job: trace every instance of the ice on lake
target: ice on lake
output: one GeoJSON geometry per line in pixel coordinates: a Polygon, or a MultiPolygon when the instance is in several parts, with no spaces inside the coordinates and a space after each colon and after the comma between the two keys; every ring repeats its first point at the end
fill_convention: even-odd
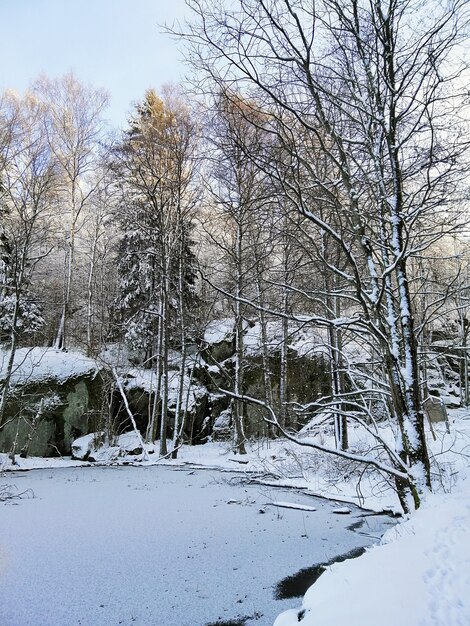
{"type": "Polygon", "coordinates": [[[275,600],[275,589],[279,581],[299,571],[378,540],[391,520],[383,516],[361,517],[363,512],[353,507],[349,516],[334,515],[338,505],[294,491],[246,483],[243,475],[218,471],[149,466],[145,467],[89,467],[31,471],[5,475],[0,479],[21,491],[31,489],[36,497],[12,500],[0,505],[0,625],[5,626],[130,626],[202,626],[239,620],[247,626],[271,625],[281,611],[299,604],[297,600],[275,600]],[[266,504],[279,500],[317,509],[273,507],[266,504]]]}

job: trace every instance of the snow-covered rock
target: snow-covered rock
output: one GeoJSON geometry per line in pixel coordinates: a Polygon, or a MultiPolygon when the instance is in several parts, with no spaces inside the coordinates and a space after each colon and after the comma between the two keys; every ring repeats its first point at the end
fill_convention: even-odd
{"type": "Polygon", "coordinates": [[[71,445],[72,459],[77,460],[86,460],[93,448],[97,433],[91,433],[80,437],[74,440],[71,445]]]}
{"type": "MultiPolygon", "coordinates": [[[[101,409],[103,388],[101,377],[96,375],[100,368],[97,362],[77,352],[65,352],[43,347],[19,348],[15,353],[11,380],[3,427],[0,431],[0,451],[9,452],[13,450],[15,454],[42,456],[71,455],[71,444],[74,439],[89,432],[91,417],[95,417],[101,409]]],[[[10,352],[0,348],[0,380],[6,376],[10,352]]]]}
{"type": "MultiPolygon", "coordinates": [[[[153,369],[133,368],[127,372],[125,386],[126,390],[141,389],[149,393],[153,393],[157,385],[156,374],[153,369]]],[[[197,402],[207,394],[207,389],[193,380],[186,374],[183,381],[183,405],[190,411],[194,409],[197,402]]],[[[179,389],[179,372],[174,370],[169,372],[168,383],[168,403],[170,408],[175,407],[177,400],[177,396],[179,389]]]]}
{"type": "Polygon", "coordinates": [[[135,456],[136,455],[142,454],[143,451],[141,443],[141,440],[133,430],[132,432],[128,432],[121,435],[117,438],[117,445],[120,449],[122,454],[135,456]]]}
{"type": "MultiPolygon", "coordinates": [[[[95,375],[100,368],[96,361],[77,352],[68,352],[42,347],[34,347],[32,348],[20,348],[15,353],[11,384],[28,384],[49,379],[63,382],[71,378],[87,375],[95,375]]],[[[10,352],[0,348],[0,379],[5,377],[10,352]]]]}

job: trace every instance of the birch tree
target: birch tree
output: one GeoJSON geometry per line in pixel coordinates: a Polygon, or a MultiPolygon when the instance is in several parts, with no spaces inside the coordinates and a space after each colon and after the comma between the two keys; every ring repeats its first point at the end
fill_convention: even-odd
{"type": "MultiPolygon", "coordinates": [[[[267,321],[263,305],[265,297],[263,275],[267,267],[270,247],[265,237],[273,191],[267,184],[266,176],[251,158],[251,154],[262,149],[265,118],[252,104],[235,93],[223,89],[217,96],[212,113],[212,122],[208,130],[208,140],[212,154],[209,160],[206,185],[209,203],[214,208],[206,232],[219,254],[222,269],[215,285],[224,296],[230,298],[234,327],[233,393],[237,396],[243,393],[245,385],[244,374],[246,367],[244,340],[249,315],[255,311],[242,302],[245,297],[259,304],[257,308],[262,336],[262,353],[264,365],[264,383],[266,396],[272,399],[266,336],[267,321]]],[[[240,454],[246,454],[245,406],[235,397],[232,401],[233,447],[240,454]]]]}
{"type": "Polygon", "coordinates": [[[42,110],[33,96],[28,93],[22,100],[10,94],[1,101],[0,118],[2,141],[0,148],[0,164],[1,205],[4,213],[0,233],[0,340],[5,340],[8,351],[0,388],[0,428],[3,422],[8,395],[10,390],[16,352],[21,340],[40,329],[44,323],[38,298],[34,296],[31,285],[35,267],[51,250],[51,215],[56,199],[57,173],[54,160],[49,148],[42,123],[42,110]]]}
{"type": "MultiPolygon", "coordinates": [[[[189,57],[207,85],[208,77],[215,85],[230,84],[278,113],[275,125],[283,127],[278,140],[293,133],[291,119],[312,139],[307,145],[294,142],[290,164],[292,176],[283,181],[288,198],[312,225],[337,245],[341,252],[341,265],[327,261],[328,271],[344,283],[349,309],[336,319],[313,316],[310,323],[347,330],[382,356],[386,379],[373,386],[375,394],[386,398],[397,427],[396,453],[392,462],[401,468],[394,478],[404,510],[419,506],[421,495],[430,488],[430,468],[426,444],[413,310],[408,277],[410,259],[448,231],[460,225],[453,205],[465,174],[466,128],[463,112],[466,97],[462,77],[465,66],[452,53],[465,38],[466,1],[452,0],[442,6],[430,1],[380,0],[376,2],[325,0],[313,3],[302,0],[265,1],[241,0],[227,9],[211,0],[190,2],[195,18],[184,33],[190,44],[189,57]],[[329,200],[338,220],[323,219],[311,197],[320,195],[329,200]],[[315,165],[318,154],[329,161],[328,174],[319,177],[315,165]],[[309,173],[308,190],[296,174],[300,169],[309,173]]],[[[260,165],[269,172],[269,162],[260,165]]]]}
{"type": "Polygon", "coordinates": [[[54,346],[58,349],[65,349],[67,342],[67,327],[72,315],[72,291],[77,252],[77,235],[82,225],[81,218],[96,188],[96,177],[90,176],[97,168],[99,157],[98,145],[103,138],[104,124],[101,116],[108,102],[108,98],[105,92],[82,84],[70,73],[59,79],[50,79],[44,76],[35,83],[33,93],[43,105],[45,118],[45,127],[50,147],[61,173],[61,205],[60,220],[64,227],[63,244],[64,257],[63,294],[59,319],[54,341],[54,346]]]}
{"type": "Polygon", "coordinates": [[[110,317],[117,290],[117,275],[114,258],[117,235],[117,230],[113,223],[115,211],[116,197],[108,177],[100,170],[95,174],[98,179],[95,191],[90,199],[83,228],[83,252],[86,264],[86,349],[89,356],[95,356],[106,342],[110,332],[110,317]]]}

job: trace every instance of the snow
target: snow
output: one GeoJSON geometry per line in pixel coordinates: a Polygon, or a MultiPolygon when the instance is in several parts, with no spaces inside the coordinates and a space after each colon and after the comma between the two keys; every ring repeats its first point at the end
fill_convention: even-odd
{"type": "MultiPolygon", "coordinates": [[[[289,322],[289,347],[300,356],[328,353],[327,344],[327,332],[323,329],[314,329],[297,322],[289,322]]],[[[233,318],[225,318],[210,323],[205,332],[204,340],[210,345],[233,340],[234,322],[233,318]]],[[[262,335],[260,321],[244,322],[244,337],[243,341],[245,353],[249,356],[259,356],[262,352],[262,335]]],[[[279,351],[282,341],[282,320],[269,320],[266,324],[266,342],[268,350],[272,352],[279,351]]]]}
{"type": "Polygon", "coordinates": [[[470,477],[466,450],[470,441],[470,414],[457,410],[453,413],[455,433],[451,436],[443,432],[444,425],[437,425],[438,441],[432,445],[434,454],[440,456],[444,490],[435,485],[436,492],[428,496],[418,511],[387,532],[379,545],[369,549],[360,558],[332,565],[307,592],[300,607],[283,612],[274,622],[274,626],[374,626],[395,626],[400,623],[409,626],[467,626],[470,622],[470,477]],[[458,480],[449,494],[445,476],[458,480]]]}
{"type": "Polygon", "coordinates": [[[223,341],[233,341],[234,323],[233,318],[222,318],[224,319],[213,321],[208,324],[204,334],[204,341],[210,345],[221,343],[223,341]]]}
{"type": "Polygon", "coordinates": [[[305,610],[304,618],[298,620],[298,609],[275,620],[275,626],[347,626],[359,624],[363,626],[395,626],[400,623],[409,626],[467,626],[470,622],[470,487],[466,485],[463,492],[431,497],[413,517],[387,532],[380,547],[371,548],[360,558],[331,566],[306,594],[301,608],[305,610]]]}
{"type": "Polygon", "coordinates": [[[128,432],[121,435],[117,438],[117,444],[124,452],[131,453],[137,451],[137,455],[141,453],[141,439],[137,436],[135,432],[128,432]]]}
{"type": "Polygon", "coordinates": [[[96,441],[96,433],[90,433],[78,438],[74,440],[71,447],[72,449],[72,454],[75,459],[80,460],[84,459],[90,452],[92,450],[94,442],[96,441]]]}
{"type": "MultiPolygon", "coordinates": [[[[104,432],[91,433],[78,438],[72,442],[72,455],[75,460],[85,460],[91,456],[94,462],[107,463],[116,461],[121,457],[126,457],[129,455],[142,455],[142,449],[141,440],[134,431],[123,434],[117,437],[114,445],[110,446],[103,443],[104,437],[104,432]]],[[[148,448],[153,448],[153,446],[148,446],[148,448]]],[[[66,461],[63,465],[66,466],[66,461]]]]}
{"type": "MultiPolygon", "coordinates": [[[[150,393],[155,389],[157,383],[156,378],[155,371],[150,369],[133,368],[128,370],[125,376],[125,387],[127,390],[134,389],[142,389],[150,393]]],[[[187,406],[188,410],[192,410],[200,399],[207,394],[207,390],[187,375],[185,374],[183,384],[183,406],[187,406]]],[[[168,383],[168,400],[170,408],[177,404],[177,398],[179,382],[179,372],[173,370],[169,372],[168,383]]]]}
{"type": "MultiPolygon", "coordinates": [[[[298,504],[290,502],[284,501],[274,501],[267,503],[268,505],[282,508],[302,510],[305,511],[316,511],[316,508],[308,505],[298,504]]],[[[332,511],[335,512],[337,511],[332,511]]]]}
{"type": "Polygon", "coordinates": [[[343,515],[347,515],[351,513],[351,509],[347,507],[338,507],[332,511],[333,513],[343,515]]]}
{"type": "MultiPolygon", "coordinates": [[[[14,468],[6,455],[0,453],[0,470],[47,468],[43,471],[5,473],[0,482],[11,484],[20,492],[32,490],[37,498],[8,501],[0,506],[0,573],[2,585],[1,626],[82,624],[155,623],[164,626],[202,626],[210,621],[251,616],[246,625],[305,626],[461,626],[470,624],[470,475],[467,468],[470,439],[470,412],[449,410],[450,433],[444,423],[434,424],[435,442],[428,431],[436,491],[426,499],[419,511],[389,530],[378,545],[356,559],[331,565],[300,600],[273,600],[271,587],[285,575],[329,560],[332,556],[379,538],[380,530],[353,534],[354,541],[345,540],[346,528],[360,518],[354,503],[376,511],[399,510],[398,500],[389,482],[375,472],[356,471],[349,462],[334,461],[283,440],[250,443],[246,457],[234,456],[229,444],[212,442],[202,446],[182,446],[177,461],[157,459],[156,446],[148,446],[149,460],[143,462],[135,433],[125,433],[111,446],[92,451],[97,463],[133,464],[141,467],[89,468],[90,463],[65,459],[18,459],[14,468]],[[231,485],[234,476],[252,480],[257,471],[258,485],[231,485]],[[335,499],[335,504],[312,501],[312,494],[335,499]],[[92,570],[94,585],[88,585],[92,570]],[[282,487],[284,499],[277,498],[282,487]]],[[[60,376],[60,380],[98,370],[95,362],[79,354],[37,348],[18,350],[14,383],[60,376]]],[[[300,436],[331,445],[334,435],[313,420],[300,436]]],[[[134,368],[126,386],[152,389],[152,371],[134,368]]],[[[350,444],[357,450],[369,450],[371,443],[360,429],[350,428],[350,444]]],[[[73,442],[82,456],[93,447],[93,433],[73,442]]],[[[394,432],[380,424],[380,435],[391,442],[394,432]]],[[[176,390],[176,375],[170,379],[171,390],[176,390]]]]}
{"type": "MultiPolygon", "coordinates": [[[[316,511],[282,509],[264,506],[276,495],[298,506],[312,504],[311,497],[270,487],[246,484],[243,474],[179,467],[142,467],[86,467],[39,470],[6,474],[6,481],[20,492],[30,489],[35,496],[0,503],[0,578],[1,582],[0,623],[4,626],[111,626],[135,624],[139,626],[202,626],[222,620],[237,620],[249,615],[245,626],[272,624],[277,614],[292,605],[292,599],[275,599],[274,587],[283,579],[313,565],[377,540],[347,529],[352,519],[331,514],[335,504],[315,500],[316,511]]],[[[382,532],[388,520],[379,516],[375,520],[377,534],[382,532]]],[[[354,508],[354,519],[362,521],[362,512],[354,508]]]]}
{"type": "MultiPolygon", "coordinates": [[[[77,352],[66,352],[50,348],[35,347],[18,349],[15,354],[12,380],[12,384],[23,384],[37,382],[42,380],[53,379],[63,382],[70,378],[90,374],[95,375],[99,368],[97,362],[77,352]]],[[[0,379],[5,377],[9,355],[8,351],[0,349],[0,379]]]]}
{"type": "Polygon", "coordinates": [[[213,432],[216,433],[219,431],[230,428],[231,416],[231,408],[226,409],[220,413],[214,422],[213,427],[213,432]]]}
{"type": "MultiPolygon", "coordinates": [[[[299,448],[297,444],[283,439],[246,442],[247,455],[234,455],[230,442],[209,442],[203,445],[189,446],[183,444],[178,453],[178,459],[170,461],[157,457],[158,443],[145,445],[150,460],[143,461],[141,455],[128,455],[125,448],[120,447],[120,437],[113,447],[105,446],[93,450],[93,460],[98,463],[150,465],[160,464],[181,465],[191,465],[213,469],[234,470],[234,460],[238,466],[242,460],[244,471],[265,475],[264,484],[275,487],[281,486],[302,489],[314,496],[327,497],[339,502],[353,503],[368,510],[378,511],[401,511],[397,496],[387,483],[375,472],[352,471],[351,464],[348,460],[343,465],[337,461],[333,464],[330,457],[322,453],[299,448]]],[[[69,459],[16,458],[17,465],[12,466],[7,454],[0,454],[0,467],[6,470],[59,467],[67,467],[70,463],[69,459]]],[[[350,429],[350,443],[359,447],[368,443],[359,439],[356,430],[350,429]]],[[[332,444],[334,437],[333,433],[329,435],[321,434],[317,436],[327,444],[332,444]]],[[[83,445],[80,438],[71,445],[83,445]]],[[[133,432],[121,436],[136,437],[133,432]]]]}

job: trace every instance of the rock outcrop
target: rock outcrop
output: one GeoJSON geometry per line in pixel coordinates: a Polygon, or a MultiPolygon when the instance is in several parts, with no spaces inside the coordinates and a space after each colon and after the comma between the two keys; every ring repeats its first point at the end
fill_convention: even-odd
{"type": "MultiPolygon", "coordinates": [[[[14,371],[2,427],[0,431],[0,451],[9,453],[38,456],[48,456],[67,455],[71,454],[71,444],[74,439],[95,429],[95,423],[101,407],[102,386],[97,363],[78,353],[57,351],[49,348],[21,348],[15,355],[14,371]]],[[[7,352],[0,352],[0,364],[3,378],[7,360],[7,352]]]]}

